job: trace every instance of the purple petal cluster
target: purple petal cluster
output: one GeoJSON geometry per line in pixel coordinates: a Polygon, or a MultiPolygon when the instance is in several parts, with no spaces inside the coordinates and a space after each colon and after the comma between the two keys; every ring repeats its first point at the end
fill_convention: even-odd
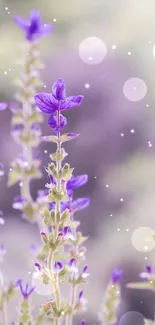
{"type": "Polygon", "coordinates": [[[52,31],[52,25],[44,23],[41,22],[40,13],[36,10],[32,10],[29,15],[28,20],[25,20],[19,16],[15,16],[14,20],[21,29],[25,32],[25,36],[27,40],[31,42],[36,41],[42,37],[42,36],[46,36],[50,34],[52,31]]]}
{"type": "Polygon", "coordinates": [[[54,132],[59,133],[61,129],[63,129],[67,123],[67,120],[60,112],[67,110],[80,105],[82,103],[83,97],[82,95],[76,96],[66,97],[66,87],[63,79],[59,78],[53,85],[52,89],[52,93],[40,93],[35,96],[35,102],[37,107],[44,113],[50,115],[48,122],[48,124],[52,129],[54,132]],[[59,111],[59,114],[58,119],[54,114],[59,111]]]}
{"type": "Polygon", "coordinates": [[[113,284],[116,284],[120,281],[123,274],[123,271],[120,269],[116,269],[118,268],[114,269],[113,273],[112,274],[112,280],[113,284]]]}
{"type": "Polygon", "coordinates": [[[35,287],[31,287],[30,289],[28,283],[24,285],[22,280],[18,280],[16,283],[16,286],[20,288],[21,293],[24,299],[27,300],[33,291],[34,291],[35,287]]]}

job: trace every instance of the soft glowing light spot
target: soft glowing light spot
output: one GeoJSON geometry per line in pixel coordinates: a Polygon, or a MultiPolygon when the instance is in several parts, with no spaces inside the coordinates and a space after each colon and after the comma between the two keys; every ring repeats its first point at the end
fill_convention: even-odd
{"type": "Polygon", "coordinates": [[[100,39],[96,37],[88,37],[81,42],[79,46],[79,55],[82,61],[88,64],[96,65],[102,62],[104,59],[107,53],[107,49],[103,41],[100,39]]]}
{"type": "Polygon", "coordinates": [[[146,107],[149,107],[149,104],[146,104],[146,107]]]}
{"type": "Polygon", "coordinates": [[[9,68],[9,71],[11,71],[11,68],[9,68]]]}
{"type": "Polygon", "coordinates": [[[128,53],[129,57],[131,54],[130,50],[128,53]]]}
{"type": "Polygon", "coordinates": [[[21,183],[20,181],[19,186],[22,187],[23,185],[22,181],[21,183]]]}
{"type": "Polygon", "coordinates": [[[0,226],[3,226],[5,224],[5,220],[1,217],[0,218],[0,226]]]}
{"type": "Polygon", "coordinates": [[[119,232],[120,230],[118,227],[117,231],[119,232]]]}
{"type": "Polygon", "coordinates": [[[112,45],[112,49],[116,49],[116,45],[112,45]]]}
{"type": "Polygon", "coordinates": [[[152,147],[152,144],[149,140],[148,142],[148,146],[151,147],[152,147]]]}
{"type": "Polygon", "coordinates": [[[44,153],[47,154],[47,150],[44,150],[44,153]]]}
{"type": "Polygon", "coordinates": [[[147,257],[145,257],[145,260],[147,260],[147,257]]]}
{"type": "Polygon", "coordinates": [[[96,179],[98,177],[95,176],[94,178],[96,179]]]}
{"type": "Polygon", "coordinates": [[[122,198],[120,198],[120,202],[123,202],[125,200],[122,198]]]}
{"type": "Polygon", "coordinates": [[[85,84],[85,88],[88,89],[90,88],[90,84],[86,83],[88,84],[85,84]]]}
{"type": "Polygon", "coordinates": [[[118,324],[121,325],[140,325],[144,324],[144,317],[141,313],[133,311],[132,311],[125,313],[120,319],[118,324]]]}
{"type": "Polygon", "coordinates": [[[121,133],[121,137],[124,137],[124,133],[121,133]]]}
{"type": "Polygon", "coordinates": [[[106,188],[109,188],[109,186],[110,185],[106,184],[106,188]]]}
{"type": "Polygon", "coordinates": [[[4,71],[4,74],[7,75],[7,71],[4,71]]]}
{"type": "Polygon", "coordinates": [[[128,232],[129,230],[127,227],[126,231],[128,232]]]}
{"type": "Polygon", "coordinates": [[[55,18],[54,17],[53,22],[56,22],[58,20],[55,18]]]}
{"type": "Polygon", "coordinates": [[[124,85],[123,88],[123,92],[126,98],[131,101],[138,101],[142,100],[145,96],[147,92],[147,88],[145,83],[142,79],[136,78],[132,78],[128,80],[127,80],[124,85]]]}
{"type": "Polygon", "coordinates": [[[28,162],[24,162],[24,165],[25,167],[28,166],[28,162]]]}
{"type": "Polygon", "coordinates": [[[110,217],[113,217],[113,214],[110,214],[110,217]]]}
{"type": "Polygon", "coordinates": [[[8,7],[5,7],[6,12],[8,9],[8,7]]]}
{"type": "Polygon", "coordinates": [[[44,85],[44,89],[45,88],[48,86],[44,85]]]}
{"type": "Polygon", "coordinates": [[[136,130],[132,129],[131,128],[130,133],[134,134],[136,132],[134,131],[136,130]]]}
{"type": "Polygon", "coordinates": [[[132,244],[136,250],[143,252],[150,251],[154,248],[154,242],[155,241],[151,240],[155,235],[155,231],[148,227],[142,227],[138,228],[133,232],[131,240],[132,242],[132,244]]]}

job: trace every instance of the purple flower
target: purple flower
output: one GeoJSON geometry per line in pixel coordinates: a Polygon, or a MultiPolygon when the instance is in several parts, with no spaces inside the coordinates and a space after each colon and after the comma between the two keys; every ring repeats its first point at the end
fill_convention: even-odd
{"type": "MultiPolygon", "coordinates": [[[[88,198],[80,198],[71,202],[69,201],[65,202],[61,202],[60,204],[61,208],[61,212],[66,211],[64,210],[68,209],[70,213],[74,214],[74,213],[87,207],[90,203],[90,199],[88,198]]],[[[55,202],[51,202],[50,205],[50,210],[55,209],[55,202]]]]}
{"type": "Polygon", "coordinates": [[[48,120],[48,124],[52,129],[54,131],[58,133],[62,129],[67,125],[67,121],[66,117],[64,117],[61,113],[60,116],[59,122],[58,124],[58,120],[56,116],[54,115],[50,115],[50,116],[48,120]]]}
{"type": "Polygon", "coordinates": [[[78,296],[79,300],[82,298],[83,294],[83,290],[80,291],[78,296]]]}
{"type": "Polygon", "coordinates": [[[14,20],[20,28],[24,30],[26,38],[30,42],[38,40],[40,37],[49,35],[52,31],[52,25],[48,24],[44,24],[41,22],[40,13],[36,10],[34,10],[30,12],[29,16],[28,21],[26,21],[19,16],[15,16],[14,20]]]}
{"type": "Polygon", "coordinates": [[[123,272],[122,270],[116,268],[116,270],[115,268],[112,274],[112,280],[113,284],[117,284],[120,280],[122,276],[123,272]]]}
{"type": "Polygon", "coordinates": [[[34,265],[37,270],[37,271],[41,272],[41,268],[42,269],[40,264],[39,263],[35,263],[34,265]]]}
{"type": "Polygon", "coordinates": [[[27,300],[33,291],[34,291],[35,287],[34,287],[29,288],[28,286],[28,282],[24,287],[23,282],[22,280],[18,280],[16,283],[16,286],[19,286],[21,293],[24,299],[27,300]]]}
{"type": "Polygon", "coordinates": [[[81,321],[80,325],[85,325],[85,320],[81,320],[81,321]]]}
{"type": "Polygon", "coordinates": [[[52,88],[52,93],[40,93],[37,95],[35,97],[36,106],[44,113],[51,115],[53,115],[56,111],[60,110],[60,111],[69,109],[78,106],[82,103],[83,97],[84,96],[75,96],[67,97],[66,99],[65,90],[65,84],[64,82],[60,77],[54,84],[52,88]]]}
{"type": "Polygon", "coordinates": [[[62,269],[63,268],[63,264],[59,261],[57,261],[54,263],[54,267],[55,271],[58,271],[62,269]]]}
{"type": "Polygon", "coordinates": [[[146,265],[145,268],[147,272],[147,273],[152,274],[152,267],[150,265],[146,265]]]}
{"type": "Polygon", "coordinates": [[[90,199],[88,198],[78,198],[78,199],[72,202],[71,205],[71,212],[74,213],[78,211],[87,207],[88,207],[88,206],[90,203],[90,199]]]}
{"type": "Polygon", "coordinates": [[[76,261],[76,257],[75,259],[74,257],[70,259],[69,264],[70,268],[73,264],[74,263],[76,263],[77,259],[76,261]]]}
{"type": "Polygon", "coordinates": [[[2,111],[6,109],[8,105],[8,104],[4,102],[0,102],[0,111],[2,111]]]}
{"type": "Polygon", "coordinates": [[[67,190],[73,190],[78,188],[79,187],[83,186],[88,180],[88,175],[81,175],[74,177],[73,175],[72,177],[67,183],[67,187],[66,185],[67,190]]]}

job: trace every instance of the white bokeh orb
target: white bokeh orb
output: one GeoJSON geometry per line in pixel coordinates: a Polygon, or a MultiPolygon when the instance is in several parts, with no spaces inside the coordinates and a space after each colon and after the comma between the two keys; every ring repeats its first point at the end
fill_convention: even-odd
{"type": "Polygon", "coordinates": [[[39,272],[34,272],[32,275],[32,286],[35,286],[35,292],[39,295],[45,296],[52,295],[54,292],[54,287],[52,290],[52,285],[50,284],[51,285],[47,284],[49,285],[43,283],[42,279],[39,278],[38,273],[39,272]]]}
{"type": "Polygon", "coordinates": [[[146,252],[150,251],[155,248],[153,247],[155,246],[154,243],[153,238],[155,235],[155,231],[152,229],[148,227],[142,227],[135,229],[132,235],[131,242],[132,240],[132,245],[133,245],[135,249],[141,252],[146,252]]]}
{"type": "Polygon", "coordinates": [[[144,324],[144,316],[140,313],[135,311],[131,311],[126,313],[120,318],[119,323],[119,325],[140,325],[144,324]]]}
{"type": "Polygon", "coordinates": [[[145,83],[142,79],[138,78],[130,78],[124,83],[123,87],[123,91],[124,95],[128,100],[133,101],[138,101],[142,100],[145,96],[147,92],[147,87],[145,83]]]}
{"type": "Polygon", "coordinates": [[[88,37],[81,42],[79,46],[79,55],[82,61],[86,63],[87,64],[96,65],[102,62],[104,59],[107,53],[107,49],[105,44],[104,43],[100,38],[96,37],[88,37]]]}

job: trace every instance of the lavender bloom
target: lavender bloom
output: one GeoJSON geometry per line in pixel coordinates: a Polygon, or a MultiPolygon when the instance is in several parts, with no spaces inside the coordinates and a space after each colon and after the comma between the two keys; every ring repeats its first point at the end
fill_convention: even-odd
{"type": "Polygon", "coordinates": [[[77,188],[82,186],[85,185],[88,180],[88,175],[81,175],[74,177],[73,175],[72,177],[67,183],[67,187],[66,185],[67,190],[72,190],[77,189],[77,188]]]}
{"type": "Polygon", "coordinates": [[[15,16],[14,20],[20,28],[24,30],[25,34],[27,40],[31,42],[36,41],[43,36],[47,36],[48,35],[52,32],[52,25],[42,23],[40,17],[40,13],[36,10],[34,10],[30,12],[28,21],[26,21],[19,16],[15,16]]]}
{"type": "Polygon", "coordinates": [[[0,102],[0,111],[2,111],[6,109],[8,105],[8,104],[4,102],[0,102]]]}
{"type": "MultiPolygon", "coordinates": [[[[65,202],[61,202],[60,207],[61,205],[61,212],[65,211],[67,209],[69,210],[71,214],[75,214],[74,213],[87,207],[90,203],[90,199],[88,198],[80,198],[76,200],[75,200],[72,202],[69,201],[65,202]]],[[[51,202],[50,205],[50,210],[55,209],[55,202],[51,202]]]]}
{"type": "Polygon", "coordinates": [[[81,320],[81,321],[80,325],[85,325],[85,320],[81,320]]]}
{"type": "Polygon", "coordinates": [[[67,121],[66,117],[64,117],[61,113],[60,118],[59,124],[58,125],[57,117],[55,115],[51,115],[48,120],[48,124],[52,129],[54,131],[57,133],[67,125],[67,121]]]}
{"type": "Polygon", "coordinates": [[[113,284],[117,284],[120,280],[122,276],[123,272],[122,270],[116,268],[116,270],[115,268],[112,274],[112,280],[113,284]]]}
{"type": "Polygon", "coordinates": [[[57,111],[62,111],[78,106],[82,103],[83,97],[84,96],[75,96],[67,97],[66,99],[65,92],[65,84],[63,80],[64,79],[59,78],[54,84],[52,88],[52,92],[51,94],[47,93],[41,93],[35,96],[35,101],[36,105],[43,113],[47,114],[52,115],[57,111]],[[63,88],[63,92],[62,90],[63,88]]]}
{"type": "Polygon", "coordinates": [[[33,291],[34,291],[35,287],[33,287],[29,289],[28,286],[28,282],[24,287],[22,281],[23,280],[19,280],[16,282],[16,286],[19,286],[21,293],[25,301],[26,300],[27,300],[33,291]]]}
{"type": "Polygon", "coordinates": [[[57,261],[54,263],[54,267],[55,271],[59,271],[63,268],[63,264],[59,261],[57,261]]]}
{"type": "Polygon", "coordinates": [[[152,267],[150,265],[146,265],[145,267],[147,272],[150,274],[152,274],[152,267]]]}

